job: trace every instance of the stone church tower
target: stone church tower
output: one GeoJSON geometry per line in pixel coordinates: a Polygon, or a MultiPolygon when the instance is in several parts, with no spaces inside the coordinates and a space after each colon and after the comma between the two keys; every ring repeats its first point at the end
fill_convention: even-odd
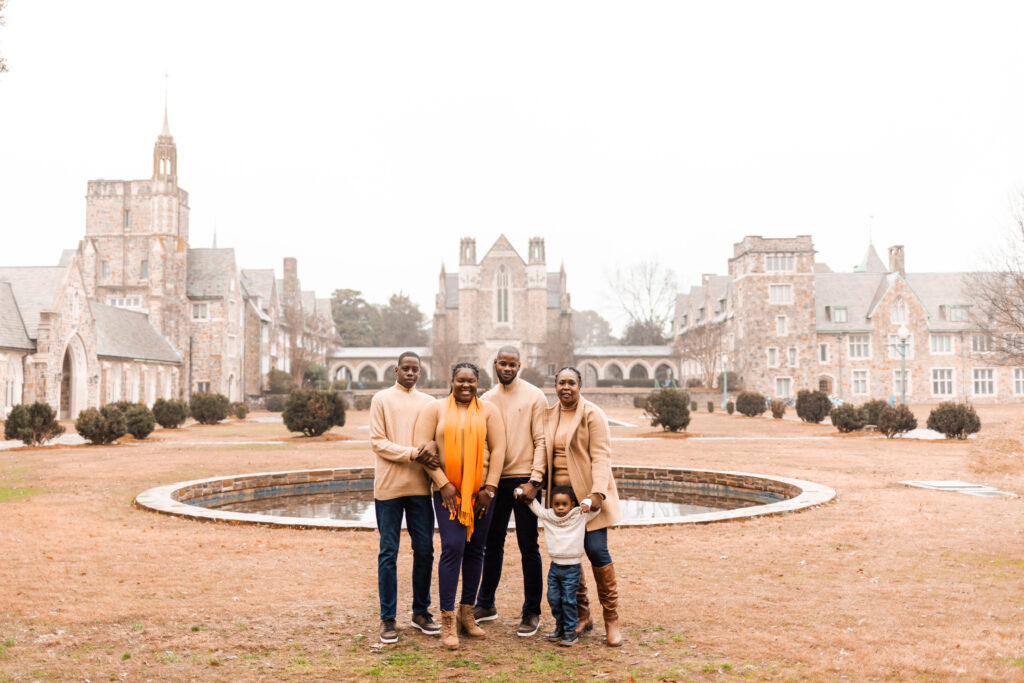
{"type": "Polygon", "coordinates": [[[433,324],[433,341],[434,377],[445,376],[451,364],[459,360],[471,360],[492,375],[491,364],[500,346],[513,345],[521,350],[523,368],[534,368],[545,374],[570,361],[572,352],[571,313],[564,272],[547,272],[544,238],[530,238],[526,261],[502,234],[481,259],[477,259],[475,238],[463,238],[460,243],[458,273],[449,275],[442,266],[433,324]]]}
{"type": "Polygon", "coordinates": [[[163,126],[154,146],[152,176],[144,180],[92,180],[88,182],[86,201],[86,236],[79,246],[80,261],[89,298],[105,304],[147,312],[152,325],[166,336],[176,349],[183,350],[186,364],[179,376],[184,383],[189,375],[187,364],[189,343],[188,306],[186,292],[189,219],[188,193],[178,186],[176,145],[170,132],[166,106],[163,126]]]}

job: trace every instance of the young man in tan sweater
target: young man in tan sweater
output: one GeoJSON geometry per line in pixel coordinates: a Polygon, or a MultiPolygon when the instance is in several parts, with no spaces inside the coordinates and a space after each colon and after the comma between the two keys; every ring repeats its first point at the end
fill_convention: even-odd
{"type": "Polygon", "coordinates": [[[545,432],[546,398],[541,390],[518,377],[521,356],[515,347],[506,346],[500,349],[494,364],[494,371],[498,384],[483,396],[483,400],[498,406],[505,424],[506,438],[505,461],[494,502],[495,509],[486,544],[482,579],[473,614],[478,622],[496,620],[495,595],[501,577],[505,543],[510,517],[514,514],[523,574],[524,596],[521,621],[516,634],[522,637],[533,636],[539,628],[543,583],[543,568],[538,542],[537,518],[528,507],[541,487],[546,467],[545,432]],[[517,501],[514,493],[517,488],[523,489],[523,497],[517,501]]]}
{"type": "Polygon", "coordinates": [[[407,351],[400,356],[395,373],[397,384],[374,395],[370,407],[370,443],[375,456],[374,503],[380,539],[378,559],[378,586],[381,624],[380,639],[384,644],[398,641],[396,625],[397,581],[396,563],[400,542],[402,520],[404,515],[413,551],[412,585],[413,589],[413,613],[411,625],[429,635],[438,635],[441,630],[428,611],[432,577],[434,517],[430,494],[430,479],[424,467],[437,457],[413,445],[414,426],[421,408],[432,401],[431,397],[415,389],[420,373],[420,360],[417,354],[407,351]]]}

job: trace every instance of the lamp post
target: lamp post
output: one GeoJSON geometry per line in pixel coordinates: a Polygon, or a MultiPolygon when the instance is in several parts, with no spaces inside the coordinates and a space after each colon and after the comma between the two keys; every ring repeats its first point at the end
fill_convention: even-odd
{"type": "Polygon", "coordinates": [[[727,354],[722,353],[722,364],[723,368],[722,379],[723,394],[722,401],[722,409],[727,410],[727,361],[728,359],[727,354]]]}
{"type": "Polygon", "coordinates": [[[903,323],[897,331],[897,335],[900,341],[899,347],[899,351],[901,358],[901,373],[900,377],[901,401],[901,405],[906,405],[906,353],[907,341],[910,333],[907,327],[903,323]]]}

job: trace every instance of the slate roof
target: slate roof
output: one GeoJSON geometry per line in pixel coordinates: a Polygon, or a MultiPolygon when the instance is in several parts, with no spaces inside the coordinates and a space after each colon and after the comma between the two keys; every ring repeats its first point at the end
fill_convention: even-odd
{"type": "Polygon", "coordinates": [[[458,309],[459,294],[458,296],[459,281],[458,274],[446,274],[445,288],[446,294],[445,306],[449,309],[458,309]]]}
{"type": "Polygon", "coordinates": [[[38,267],[0,267],[0,281],[9,283],[28,337],[33,340],[37,338],[40,312],[51,308],[55,302],[60,291],[67,268],[62,266],[40,266],[38,267]]]}
{"type": "Polygon", "coordinates": [[[575,349],[574,354],[579,357],[659,357],[672,355],[674,349],[668,345],[636,346],[611,345],[609,346],[600,346],[580,347],[575,349]]]}
{"type": "Polygon", "coordinates": [[[61,256],[58,265],[63,266],[67,266],[76,255],[78,250],[72,249],[66,249],[61,252],[61,256]]]}
{"type": "Polygon", "coordinates": [[[869,272],[856,272],[852,273],[814,273],[816,327],[820,331],[852,331],[872,329],[872,324],[867,316],[879,285],[885,278],[884,274],[869,272]],[[836,323],[829,320],[826,314],[826,307],[847,307],[847,323],[836,323]]]}
{"type": "Polygon", "coordinates": [[[242,269],[240,275],[240,280],[250,294],[260,298],[262,306],[268,309],[274,292],[275,284],[275,275],[273,269],[242,269]]]}
{"type": "Polygon", "coordinates": [[[865,272],[879,274],[888,272],[888,268],[879,256],[873,245],[870,243],[860,265],[855,268],[855,272],[865,272]]]}
{"type": "Polygon", "coordinates": [[[547,272],[547,309],[559,309],[561,305],[561,274],[558,272],[547,272]]]}
{"type": "Polygon", "coordinates": [[[227,297],[229,282],[235,269],[235,261],[234,248],[189,248],[188,253],[188,266],[186,291],[189,298],[216,298],[227,297]]]}
{"type": "Polygon", "coordinates": [[[182,358],[167,339],[149,322],[148,316],[144,313],[93,302],[89,303],[96,322],[98,356],[135,360],[171,363],[182,363],[182,358]]]}
{"type": "Polygon", "coordinates": [[[35,351],[35,345],[28,336],[10,284],[6,282],[0,282],[0,348],[15,349],[30,351],[35,351]]]}
{"type": "Polygon", "coordinates": [[[905,280],[929,313],[929,328],[949,330],[972,329],[977,326],[969,322],[952,322],[942,315],[940,307],[950,305],[969,305],[969,298],[966,294],[971,273],[960,272],[958,273],[907,273],[905,280]]]}

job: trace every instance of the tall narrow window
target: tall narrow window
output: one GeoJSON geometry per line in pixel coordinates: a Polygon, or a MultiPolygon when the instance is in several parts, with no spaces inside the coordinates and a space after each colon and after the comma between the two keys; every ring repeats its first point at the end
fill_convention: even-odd
{"type": "Polygon", "coordinates": [[[101,279],[106,279],[109,274],[109,268],[107,260],[103,260],[100,264],[100,275],[101,279]]]}
{"type": "Polygon", "coordinates": [[[130,230],[131,221],[130,210],[125,209],[123,213],[123,226],[125,231],[130,230]]]}
{"type": "Polygon", "coordinates": [[[497,273],[496,282],[496,302],[497,322],[501,323],[505,323],[509,321],[509,277],[507,271],[503,265],[497,273]]]}
{"type": "Polygon", "coordinates": [[[905,323],[907,320],[907,307],[905,301],[901,298],[897,298],[892,309],[892,323],[905,323]]]}
{"type": "Polygon", "coordinates": [[[149,277],[149,273],[148,260],[141,260],[140,275],[141,279],[146,279],[149,277]]]}

